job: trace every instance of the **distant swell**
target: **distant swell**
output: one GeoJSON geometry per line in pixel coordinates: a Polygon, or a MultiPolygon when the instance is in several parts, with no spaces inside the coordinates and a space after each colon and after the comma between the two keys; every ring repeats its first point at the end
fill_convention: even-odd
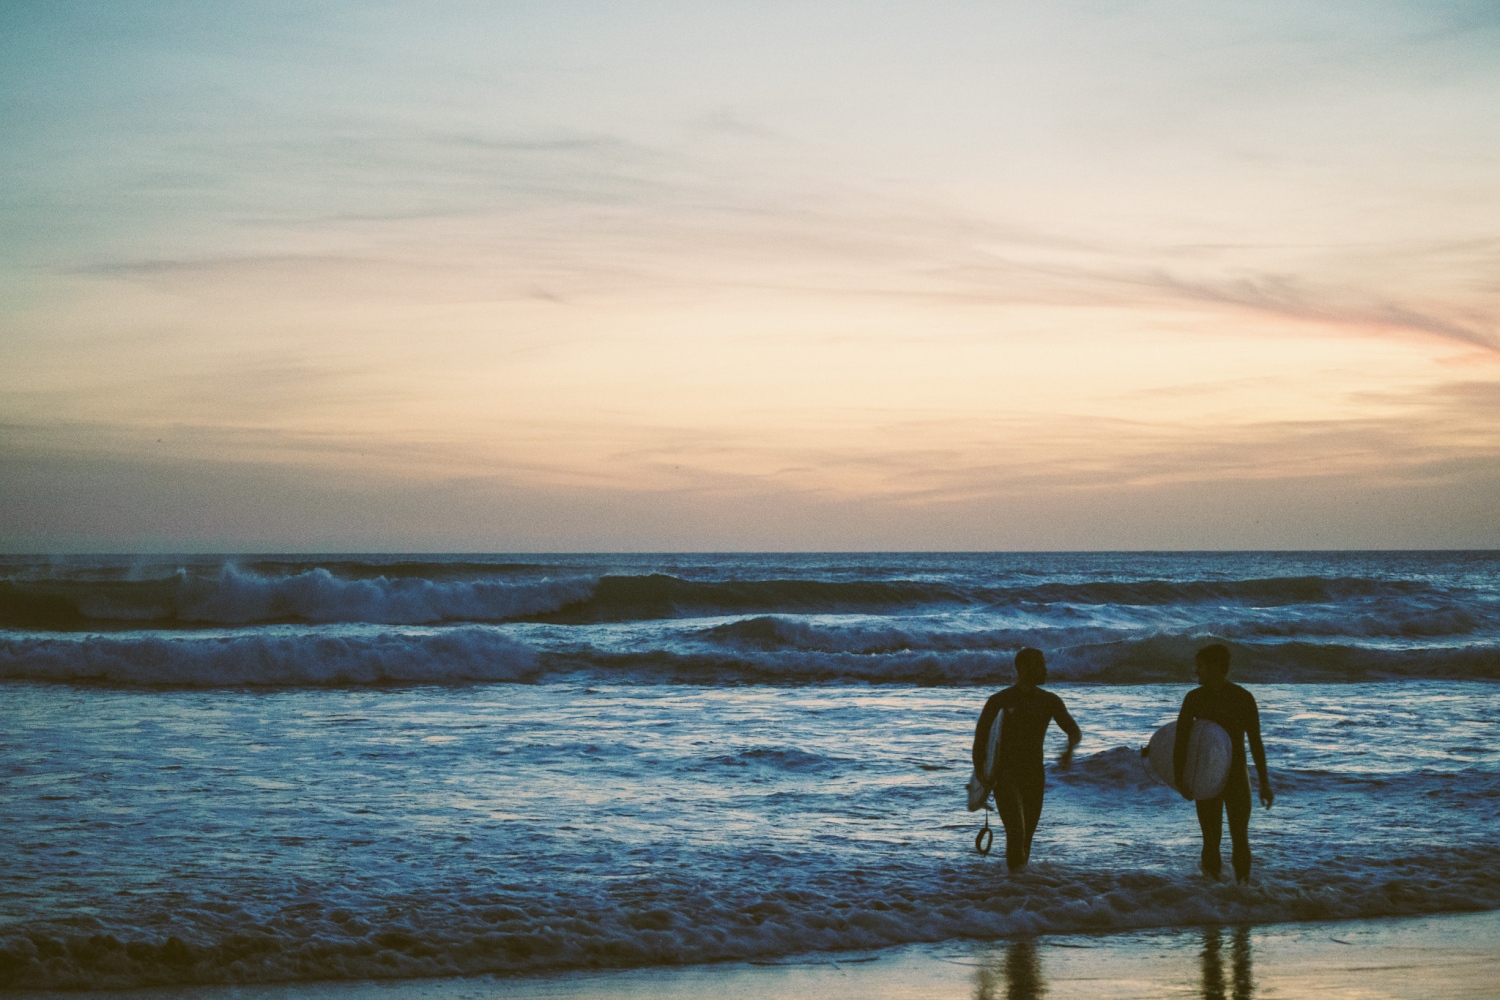
{"type": "Polygon", "coordinates": [[[1161,606],[1174,604],[1239,603],[1272,606],[1327,603],[1365,597],[1405,597],[1434,592],[1434,587],[1415,581],[1360,578],[1277,577],[1268,579],[1174,581],[1156,580],[1122,582],[1050,583],[1024,588],[1007,588],[990,592],[991,598],[998,602],[1068,603],[1087,605],[1161,606]]]}
{"type": "Polygon", "coordinates": [[[497,576],[540,573],[550,568],[544,564],[476,561],[460,561],[385,560],[374,562],[351,559],[319,560],[315,567],[301,560],[255,559],[238,563],[243,570],[261,576],[269,577],[294,576],[313,568],[323,568],[336,577],[353,580],[385,578],[389,579],[408,578],[441,581],[486,579],[497,576]]]}
{"type": "MultiPolygon", "coordinates": [[[[83,683],[205,686],[504,682],[578,673],[640,683],[765,683],[787,685],[846,682],[943,686],[1008,683],[1013,676],[1012,655],[1024,636],[976,637],[975,648],[909,648],[899,638],[865,636],[851,648],[780,647],[773,642],[619,652],[586,647],[568,651],[537,651],[488,624],[422,629],[395,629],[344,634],[291,626],[253,631],[86,634],[0,638],[0,678],[83,683]]],[[[1404,650],[1292,642],[1263,645],[1231,642],[1237,679],[1253,682],[1347,682],[1407,678],[1500,680],[1500,648],[1485,646],[1404,650]]],[[[1052,680],[1118,684],[1180,682],[1195,650],[1215,636],[1162,635],[1051,647],[1046,655],[1052,680]]]]}
{"type": "Polygon", "coordinates": [[[1474,620],[1461,610],[1445,612],[1444,592],[1421,582],[1309,577],[1216,581],[1160,581],[1061,583],[989,588],[904,580],[823,580],[789,579],[696,581],[663,574],[546,578],[529,564],[441,563],[373,564],[334,561],[311,568],[273,562],[230,564],[210,576],[180,572],[158,579],[0,579],[0,628],[59,630],[136,627],[205,627],[283,622],[408,624],[526,621],[584,624],[723,615],[792,614],[928,613],[948,608],[1187,607],[1218,604],[1272,607],[1386,599],[1394,606],[1431,610],[1430,635],[1460,630],[1474,620]]]}
{"type": "Polygon", "coordinates": [[[588,599],[574,602],[553,613],[535,616],[540,620],[568,623],[585,623],[725,614],[887,613],[901,609],[936,610],[946,607],[983,607],[1041,605],[1130,606],[1153,607],[1223,603],[1274,606],[1317,604],[1378,597],[1408,599],[1417,595],[1440,596],[1440,592],[1424,583],[1356,578],[1305,577],[1214,581],[1163,581],[1048,583],[1025,587],[965,588],[954,585],[899,580],[875,581],[766,580],[698,582],[655,573],[648,576],[604,576],[588,599]]]}
{"type": "Polygon", "coordinates": [[[906,581],[869,581],[767,580],[696,582],[661,574],[638,576],[606,576],[600,579],[589,598],[568,604],[553,613],[535,616],[536,620],[576,624],[760,612],[819,613],[889,612],[898,609],[969,603],[973,599],[954,587],[906,581]]]}
{"type": "Polygon", "coordinates": [[[798,580],[695,582],[661,574],[554,580],[482,579],[438,579],[362,574],[350,579],[322,566],[287,576],[268,576],[231,566],[212,577],[177,576],[152,581],[0,581],[0,627],[59,630],[99,627],[195,627],[286,622],[412,624],[525,620],[579,624],[739,613],[749,610],[794,612],[885,611],[966,600],[957,590],[935,585],[899,582],[830,582],[798,580]]]}
{"type": "Polygon", "coordinates": [[[586,597],[592,587],[589,580],[430,579],[425,577],[339,576],[324,566],[284,576],[267,576],[228,565],[214,577],[196,577],[183,573],[164,579],[144,581],[0,581],[0,627],[55,630],[72,630],[102,627],[204,627],[285,622],[419,624],[460,621],[501,621],[552,610],[586,597]]]}
{"type": "MultiPolygon", "coordinates": [[[[1010,683],[1014,676],[1013,650],[904,650],[885,652],[760,651],[756,650],[685,652],[660,650],[620,653],[598,651],[543,656],[543,663],[557,670],[593,670],[621,680],[691,683],[754,683],[791,684],[850,681],[867,683],[941,686],[1010,683]]],[[[1411,678],[1500,680],[1500,648],[1383,650],[1360,647],[1286,643],[1261,647],[1233,644],[1235,678],[1249,682],[1353,682],[1411,678]]],[[[1048,674],[1055,681],[1121,684],[1182,682],[1191,678],[1187,670],[1195,651],[1213,637],[1196,636],[1158,637],[1049,649],[1048,674]]]]}

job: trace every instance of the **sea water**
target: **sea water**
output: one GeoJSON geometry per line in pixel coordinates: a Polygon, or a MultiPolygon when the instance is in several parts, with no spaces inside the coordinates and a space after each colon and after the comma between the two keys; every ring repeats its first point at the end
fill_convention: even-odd
{"type": "Polygon", "coordinates": [[[1341,918],[1500,908],[1500,554],[1314,554],[331,557],[3,559],[0,575],[0,986],[36,988],[412,976],[695,963],[1036,933],[1341,918]],[[1192,806],[1148,777],[1138,750],[1188,691],[1193,650],[1213,640],[1232,647],[1235,676],[1258,697],[1277,803],[1252,817],[1252,884],[1212,883],[1197,872],[1199,836],[1192,806]],[[1086,734],[1070,766],[1049,763],[1047,800],[1030,867],[1018,875],[973,848],[983,816],[963,809],[974,718],[1023,644],[1046,650],[1053,682],[1086,734]]]}

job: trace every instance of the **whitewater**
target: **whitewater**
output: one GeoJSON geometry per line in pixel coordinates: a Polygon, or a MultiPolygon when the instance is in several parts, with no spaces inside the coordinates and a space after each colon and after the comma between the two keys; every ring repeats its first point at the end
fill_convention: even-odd
{"type": "Polygon", "coordinates": [[[25,989],[398,977],[699,963],[1035,933],[1348,918],[1500,908],[1500,688],[1500,556],[1495,553],[935,554],[652,556],[0,557],[0,809],[12,847],[0,855],[0,988],[25,989]],[[1234,676],[1258,697],[1277,803],[1251,820],[1256,870],[1251,886],[1209,883],[1199,875],[1193,807],[1146,776],[1138,750],[1189,690],[1192,651],[1211,640],[1231,646],[1234,676]],[[1017,876],[972,849],[980,817],[963,810],[973,720],[1023,644],[1039,647],[1086,738],[1070,767],[1049,763],[1048,796],[1031,868],[1017,876]]]}

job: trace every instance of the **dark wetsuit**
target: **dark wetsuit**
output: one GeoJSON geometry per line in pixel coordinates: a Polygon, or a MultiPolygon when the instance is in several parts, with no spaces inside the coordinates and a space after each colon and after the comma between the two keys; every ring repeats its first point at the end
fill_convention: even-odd
{"type": "Polygon", "coordinates": [[[1215,722],[1225,729],[1231,739],[1233,750],[1228,781],[1221,797],[1195,802],[1203,836],[1202,869],[1212,877],[1218,878],[1222,867],[1220,852],[1223,818],[1227,812],[1232,848],[1232,863],[1237,880],[1247,879],[1251,866],[1248,826],[1252,804],[1246,761],[1245,744],[1248,736],[1251,753],[1263,782],[1267,773],[1256,701],[1248,690],[1228,682],[1217,690],[1202,685],[1187,693],[1179,713],[1174,750],[1174,773],[1180,785],[1185,766],[1191,731],[1191,720],[1199,718],[1215,722]]]}
{"type": "Polygon", "coordinates": [[[1008,867],[1015,869],[1026,864],[1042,807],[1045,789],[1043,754],[1044,740],[1048,725],[1054,719],[1075,743],[1080,737],[1080,730],[1057,695],[1036,687],[1024,688],[1018,685],[1002,690],[988,699],[976,725],[973,747],[973,761],[977,773],[983,775],[991,725],[1003,709],[1005,715],[993,778],[996,807],[1006,831],[1008,867]]]}

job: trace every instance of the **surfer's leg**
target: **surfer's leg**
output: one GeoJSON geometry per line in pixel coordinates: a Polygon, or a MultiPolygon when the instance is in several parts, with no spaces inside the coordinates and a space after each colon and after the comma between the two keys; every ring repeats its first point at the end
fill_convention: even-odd
{"type": "Polygon", "coordinates": [[[1039,772],[1027,780],[1021,790],[1022,804],[1026,821],[1025,857],[1028,862],[1033,839],[1038,825],[1044,801],[1045,785],[1045,774],[1039,772]]]}
{"type": "Polygon", "coordinates": [[[1222,862],[1220,854],[1220,846],[1222,835],[1222,824],[1225,800],[1221,797],[1212,799],[1196,801],[1195,805],[1203,837],[1203,848],[1201,858],[1201,866],[1204,873],[1210,877],[1217,879],[1222,871],[1222,862]]]}
{"type": "Polygon", "coordinates": [[[1019,789],[1013,782],[1003,782],[993,789],[996,808],[1006,833],[1006,857],[1008,867],[1013,871],[1026,865],[1029,843],[1027,816],[1024,801],[1019,789]]]}
{"type": "Polygon", "coordinates": [[[1232,845],[1232,864],[1236,879],[1242,882],[1248,879],[1252,861],[1248,835],[1248,826],[1252,810],[1252,804],[1248,780],[1242,770],[1238,782],[1232,778],[1225,792],[1224,802],[1232,845]]]}

